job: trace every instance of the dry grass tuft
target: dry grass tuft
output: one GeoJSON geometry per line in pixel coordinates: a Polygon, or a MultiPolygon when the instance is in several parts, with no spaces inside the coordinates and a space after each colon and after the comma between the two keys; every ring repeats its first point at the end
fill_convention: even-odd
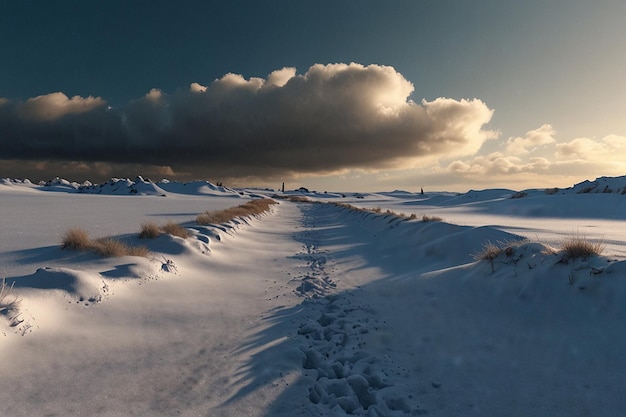
{"type": "Polygon", "coordinates": [[[181,238],[185,239],[191,236],[190,232],[186,229],[178,224],[171,221],[168,221],[165,225],[160,228],[163,232],[173,236],[181,237],[181,238]]]}
{"type": "Polygon", "coordinates": [[[329,202],[325,204],[330,204],[336,206],[336,207],[345,208],[350,210],[359,211],[368,211],[367,209],[359,208],[350,204],[338,202],[329,202]]]}
{"type": "Polygon", "coordinates": [[[434,216],[423,215],[422,217],[422,221],[425,222],[438,222],[443,221],[442,217],[434,216]]]}
{"type": "Polygon", "coordinates": [[[213,212],[209,211],[204,211],[206,212],[197,215],[196,219],[196,223],[200,225],[207,225],[211,224],[211,220],[213,220],[213,212]]]}
{"type": "Polygon", "coordinates": [[[239,217],[256,216],[268,211],[272,204],[277,204],[274,200],[265,198],[250,201],[242,205],[222,210],[214,211],[207,211],[198,215],[196,219],[196,222],[201,225],[218,224],[225,223],[239,217]]]}
{"type": "Polygon", "coordinates": [[[109,257],[132,256],[140,256],[144,257],[148,255],[148,250],[145,246],[136,247],[132,247],[112,238],[101,238],[94,240],[90,239],[87,232],[83,229],[77,228],[72,228],[66,232],[62,239],[62,248],[67,248],[80,251],[93,251],[102,256],[109,257]]]}
{"type": "MultiPolygon", "coordinates": [[[[404,213],[399,213],[386,209],[383,213],[383,209],[379,207],[371,208],[363,208],[354,206],[350,204],[337,202],[329,202],[320,204],[330,204],[338,207],[345,208],[349,210],[360,212],[365,212],[385,215],[386,216],[392,216],[399,219],[406,220],[415,220],[418,216],[414,213],[408,215],[404,213]]],[[[433,216],[429,217],[425,215],[422,219],[425,221],[442,221],[442,219],[438,217],[433,216]]]]}
{"type": "Polygon", "coordinates": [[[74,250],[89,250],[91,242],[87,232],[83,229],[79,228],[71,228],[63,235],[62,240],[62,248],[68,248],[74,250]]]}
{"type": "Polygon", "coordinates": [[[157,224],[153,222],[145,222],[141,224],[141,229],[139,234],[139,238],[144,238],[151,239],[155,238],[159,236],[161,232],[161,230],[157,224]]]}
{"type": "Polygon", "coordinates": [[[144,246],[135,247],[127,245],[119,241],[112,238],[101,238],[94,241],[92,249],[101,256],[110,257],[133,256],[137,256],[146,257],[148,254],[148,249],[144,246]]]}
{"type": "Polygon", "coordinates": [[[227,212],[226,210],[218,210],[206,211],[200,214],[196,218],[196,222],[201,225],[218,224],[225,223],[238,216],[231,216],[231,213],[235,210],[231,209],[227,209],[231,212],[227,212]]]}
{"type": "Polygon", "coordinates": [[[496,243],[487,240],[483,245],[481,251],[473,255],[474,259],[478,261],[483,260],[489,261],[492,272],[495,272],[495,267],[494,262],[502,253],[507,257],[513,256],[515,252],[515,248],[527,242],[527,240],[514,240],[510,241],[499,241],[496,243]]]}
{"type": "Polygon", "coordinates": [[[486,241],[488,242],[483,243],[482,251],[474,255],[475,260],[485,260],[492,261],[500,255],[503,251],[503,247],[502,243],[496,244],[490,241],[486,241]]]}
{"type": "Polygon", "coordinates": [[[122,256],[127,255],[129,251],[129,247],[123,243],[117,240],[110,238],[100,238],[92,242],[92,249],[97,253],[102,256],[109,257],[118,257],[122,256]]]}
{"type": "Polygon", "coordinates": [[[14,282],[8,287],[4,278],[0,282],[0,314],[7,316],[12,324],[16,322],[19,315],[20,314],[16,312],[21,300],[19,300],[17,296],[12,295],[13,285],[14,287],[14,282]]]}
{"type": "Polygon", "coordinates": [[[599,255],[604,251],[606,245],[602,242],[595,242],[588,239],[583,235],[577,234],[564,239],[561,243],[561,249],[564,255],[564,260],[580,258],[586,259],[590,256],[599,255]]]}
{"type": "Polygon", "coordinates": [[[290,196],[286,197],[286,200],[293,202],[310,202],[312,201],[308,198],[304,196],[290,196]]]}
{"type": "Polygon", "coordinates": [[[158,237],[161,233],[165,233],[174,236],[180,237],[185,239],[191,236],[191,233],[186,229],[180,225],[172,221],[168,221],[165,225],[159,226],[152,222],[146,222],[142,224],[141,229],[139,234],[139,238],[147,238],[152,239],[158,237]]]}

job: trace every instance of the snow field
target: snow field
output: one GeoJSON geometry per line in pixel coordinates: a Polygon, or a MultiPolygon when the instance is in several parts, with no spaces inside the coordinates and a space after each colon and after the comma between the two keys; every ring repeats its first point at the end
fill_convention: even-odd
{"type": "MultiPolygon", "coordinates": [[[[197,212],[239,204],[240,197],[179,195],[164,189],[168,196],[109,196],[42,192],[32,186],[22,190],[13,185],[0,189],[3,207],[9,220],[2,227],[16,236],[13,245],[5,240],[0,248],[8,281],[14,281],[22,303],[22,324],[4,329],[2,373],[10,382],[0,392],[0,415],[83,415],[124,416],[163,415],[331,416],[354,415],[377,416],[428,415],[438,416],[531,415],[571,416],[612,415],[626,406],[623,397],[626,339],[622,330],[626,317],[626,263],[613,254],[568,260],[538,242],[520,242],[522,237],[499,228],[421,221],[321,204],[282,202],[264,216],[217,226],[197,226],[193,221],[197,212]],[[188,240],[164,235],[148,241],[151,257],[102,258],[58,249],[58,230],[66,225],[68,213],[75,216],[72,225],[94,223],[98,230],[134,243],[141,221],[178,219],[193,235],[188,240]],[[511,242],[511,250],[503,251],[491,261],[475,261],[485,242],[511,242]]],[[[497,198],[479,203],[491,214],[512,203],[497,198]]],[[[473,205],[460,206],[468,223],[483,219],[473,205]]],[[[390,209],[412,197],[393,198],[375,203],[390,209]]],[[[517,217],[521,230],[532,219],[517,217]]]]}

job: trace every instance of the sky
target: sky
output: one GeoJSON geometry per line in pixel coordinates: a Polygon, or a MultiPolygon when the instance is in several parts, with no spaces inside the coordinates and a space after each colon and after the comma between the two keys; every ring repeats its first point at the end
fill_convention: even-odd
{"type": "Polygon", "coordinates": [[[623,29],[626,5],[622,0],[516,0],[415,0],[375,1],[319,0],[314,2],[161,0],[86,2],[82,1],[0,0],[0,177],[46,180],[59,176],[74,181],[102,182],[112,177],[143,177],[176,180],[204,179],[226,185],[297,188],[303,186],[320,191],[446,190],[463,192],[470,189],[566,187],[595,177],[626,175],[626,33],[623,29]]]}

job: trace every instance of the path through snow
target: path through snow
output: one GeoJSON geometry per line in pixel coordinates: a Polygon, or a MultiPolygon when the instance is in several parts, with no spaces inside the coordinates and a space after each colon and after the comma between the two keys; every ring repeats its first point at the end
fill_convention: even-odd
{"type": "Polygon", "coordinates": [[[303,230],[294,236],[303,246],[303,253],[296,256],[306,261],[305,271],[297,276],[296,293],[308,298],[302,302],[304,320],[298,324],[298,342],[305,355],[303,365],[306,383],[309,387],[309,400],[318,407],[318,411],[325,414],[330,409],[333,415],[350,415],[389,416],[417,414],[421,411],[411,395],[407,396],[405,390],[395,387],[397,370],[392,358],[380,356],[376,350],[369,349],[366,339],[368,334],[377,332],[381,326],[377,315],[367,302],[362,292],[354,286],[357,282],[362,285],[378,277],[363,269],[356,279],[342,281],[342,267],[336,264],[336,259],[341,256],[336,250],[351,250],[363,242],[354,241],[339,247],[332,245],[331,237],[342,225],[335,206],[299,203],[299,207],[303,214],[303,230]]]}
{"type": "MultiPolygon", "coordinates": [[[[145,279],[126,278],[118,273],[134,270],[132,266],[111,268],[110,262],[78,263],[74,267],[93,269],[83,272],[58,270],[58,274],[83,275],[86,281],[94,277],[107,283],[107,297],[101,303],[73,303],[71,292],[31,290],[27,294],[25,316],[31,317],[36,329],[21,340],[5,337],[2,354],[13,359],[0,364],[2,375],[11,375],[11,382],[0,391],[1,414],[14,416],[47,415],[100,415],[104,416],[177,415],[243,415],[254,416],[365,414],[395,415],[405,413],[413,406],[409,400],[387,395],[393,388],[393,378],[388,369],[388,360],[368,351],[363,335],[377,330],[376,314],[353,292],[344,293],[342,285],[352,287],[354,283],[341,277],[334,259],[341,257],[328,248],[327,240],[339,224],[336,209],[312,204],[283,203],[271,214],[231,231],[223,229],[218,240],[199,228],[197,244],[180,242],[180,248],[167,255],[167,267],[145,279]]],[[[156,247],[165,250],[173,244],[157,240],[156,247]]]]}

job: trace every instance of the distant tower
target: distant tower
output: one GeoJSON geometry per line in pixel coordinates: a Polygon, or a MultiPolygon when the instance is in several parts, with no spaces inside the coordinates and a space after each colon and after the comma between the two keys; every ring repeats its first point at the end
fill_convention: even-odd
{"type": "Polygon", "coordinates": [[[283,181],[282,186],[282,191],[284,194],[285,188],[285,184],[283,181]]]}
{"type": "Polygon", "coordinates": [[[421,189],[421,195],[425,194],[424,193],[424,191],[422,187],[421,189]]]}

